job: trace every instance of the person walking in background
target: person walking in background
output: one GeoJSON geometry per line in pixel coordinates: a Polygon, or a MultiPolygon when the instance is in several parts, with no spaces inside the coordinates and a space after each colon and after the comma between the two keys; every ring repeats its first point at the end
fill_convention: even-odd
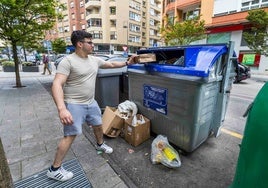
{"type": "Polygon", "coordinates": [[[46,71],[47,69],[49,73],[49,75],[51,75],[51,71],[49,65],[49,59],[47,54],[43,54],[43,59],[42,60],[44,65],[43,72],[42,74],[45,75],[46,71]]]}
{"type": "Polygon", "coordinates": [[[135,63],[135,56],[130,57],[127,62],[108,62],[94,56],[89,55],[93,52],[94,47],[91,34],[83,30],[73,31],[71,38],[71,42],[75,48],[75,52],[65,57],[58,66],[52,86],[52,95],[57,108],[60,120],[63,125],[64,135],[58,145],[53,164],[47,171],[47,176],[50,178],[61,181],[65,181],[70,179],[73,177],[73,173],[64,169],[62,166],[63,159],[71,146],[77,135],[82,134],[82,126],[84,122],[92,126],[96,141],[95,149],[99,151],[102,151],[106,153],[112,153],[113,149],[105,143],[103,138],[102,117],[100,107],[94,98],[95,90],[95,84],[98,71],[99,68],[118,68],[135,63]]]}

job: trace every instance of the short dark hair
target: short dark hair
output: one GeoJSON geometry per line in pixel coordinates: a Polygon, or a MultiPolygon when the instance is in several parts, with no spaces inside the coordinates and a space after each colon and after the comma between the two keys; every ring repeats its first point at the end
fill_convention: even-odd
{"type": "Polygon", "coordinates": [[[89,33],[83,30],[76,30],[78,31],[73,31],[71,35],[71,41],[74,47],[75,46],[76,48],[77,42],[82,41],[86,38],[92,38],[92,34],[89,33]]]}

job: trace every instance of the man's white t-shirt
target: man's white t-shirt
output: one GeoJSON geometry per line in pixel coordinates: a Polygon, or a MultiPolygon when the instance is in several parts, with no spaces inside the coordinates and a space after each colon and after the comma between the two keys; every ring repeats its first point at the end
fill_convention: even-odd
{"type": "Polygon", "coordinates": [[[63,89],[64,93],[64,101],[68,103],[81,104],[90,104],[94,100],[95,90],[95,84],[98,71],[99,67],[106,63],[105,61],[97,57],[92,56],[88,56],[88,58],[83,58],[79,57],[75,52],[65,57],[59,64],[57,68],[57,73],[63,74],[68,76],[68,77],[63,89]]]}

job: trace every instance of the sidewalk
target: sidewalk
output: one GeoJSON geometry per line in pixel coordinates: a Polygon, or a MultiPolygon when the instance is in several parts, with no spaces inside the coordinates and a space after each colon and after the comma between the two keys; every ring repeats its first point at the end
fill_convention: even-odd
{"type": "MultiPolygon", "coordinates": [[[[46,169],[52,164],[57,144],[62,135],[62,126],[58,118],[57,110],[53,100],[50,94],[42,85],[42,83],[50,83],[53,79],[54,75],[41,75],[41,72],[37,73],[28,73],[20,72],[22,85],[27,87],[19,88],[14,88],[15,82],[15,73],[8,73],[0,72],[0,134],[12,176],[14,182],[35,174],[46,169]]],[[[105,158],[106,154],[98,155],[92,143],[83,135],[77,137],[66,157],[65,161],[75,158],[79,161],[93,187],[114,188],[125,188],[127,186],[110,166],[105,158]]]]}

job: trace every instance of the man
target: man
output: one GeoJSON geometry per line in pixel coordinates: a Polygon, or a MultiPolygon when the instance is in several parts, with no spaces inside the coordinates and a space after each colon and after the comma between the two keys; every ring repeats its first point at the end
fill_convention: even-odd
{"type": "Polygon", "coordinates": [[[71,36],[71,41],[76,51],[62,60],[58,66],[52,87],[52,92],[53,98],[57,107],[60,120],[62,122],[64,130],[64,136],[59,142],[54,161],[52,165],[47,172],[48,177],[61,181],[65,181],[73,177],[73,173],[64,169],[61,165],[64,158],[76,136],[82,133],[82,125],[85,121],[88,125],[92,125],[97,144],[95,149],[108,153],[112,153],[113,149],[104,143],[102,126],[101,111],[97,103],[94,98],[95,88],[95,83],[98,71],[98,68],[117,68],[132,64],[134,63],[135,56],[130,57],[127,62],[107,62],[99,58],[90,55],[93,51],[92,35],[82,30],[74,31],[71,36]]]}
{"type": "Polygon", "coordinates": [[[42,60],[44,65],[43,69],[43,73],[42,73],[44,76],[47,69],[49,73],[49,75],[51,75],[51,71],[49,67],[49,60],[48,55],[44,54],[43,55],[43,59],[42,60]]]}

